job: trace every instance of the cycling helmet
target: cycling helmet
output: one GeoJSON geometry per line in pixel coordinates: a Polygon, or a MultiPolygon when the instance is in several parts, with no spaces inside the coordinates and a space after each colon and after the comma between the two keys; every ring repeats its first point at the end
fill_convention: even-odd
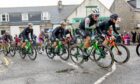
{"type": "Polygon", "coordinates": [[[61,21],[60,24],[62,26],[66,26],[66,22],[65,21],[61,21]]]}
{"type": "Polygon", "coordinates": [[[119,16],[116,14],[112,14],[110,17],[110,19],[114,19],[117,20],[119,16]]]}
{"type": "Polygon", "coordinates": [[[28,26],[33,26],[33,24],[32,23],[28,23],[28,26]]]}
{"type": "Polygon", "coordinates": [[[100,13],[98,8],[97,8],[93,10],[92,9],[92,14],[95,15],[99,15],[100,13]]]}

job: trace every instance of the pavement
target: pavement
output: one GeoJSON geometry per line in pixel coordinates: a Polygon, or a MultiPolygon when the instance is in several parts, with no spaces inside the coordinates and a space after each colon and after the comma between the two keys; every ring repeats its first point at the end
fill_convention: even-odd
{"type": "MultiPolygon", "coordinates": [[[[38,55],[37,59],[35,61],[31,61],[27,56],[24,60],[20,58],[19,54],[15,54],[17,55],[14,57],[9,57],[11,56],[6,57],[9,64],[8,65],[4,65],[1,67],[0,68],[0,84],[139,84],[140,80],[139,73],[140,75],[140,57],[137,56],[135,50],[136,46],[128,46],[129,49],[131,54],[130,60],[125,64],[120,65],[118,64],[114,64],[112,68],[108,69],[105,69],[101,68],[91,61],[85,63],[79,66],[74,64],[73,63],[70,59],[67,61],[63,61],[58,57],[54,57],[56,58],[52,60],[47,57],[45,53],[42,54],[44,55],[38,55]]],[[[0,56],[2,55],[4,54],[0,54],[0,56]]]]}

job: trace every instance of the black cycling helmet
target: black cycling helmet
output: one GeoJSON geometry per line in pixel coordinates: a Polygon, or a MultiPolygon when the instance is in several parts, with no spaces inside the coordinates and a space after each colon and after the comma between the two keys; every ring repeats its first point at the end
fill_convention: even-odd
{"type": "Polygon", "coordinates": [[[114,19],[117,20],[119,16],[116,14],[112,14],[110,17],[110,19],[114,19]]]}

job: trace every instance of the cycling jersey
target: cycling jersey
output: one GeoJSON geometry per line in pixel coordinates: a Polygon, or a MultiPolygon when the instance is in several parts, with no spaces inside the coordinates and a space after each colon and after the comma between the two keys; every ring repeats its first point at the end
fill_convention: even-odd
{"type": "Polygon", "coordinates": [[[52,33],[52,37],[54,41],[56,38],[59,39],[63,39],[63,38],[67,36],[65,35],[71,33],[69,31],[65,29],[60,26],[56,28],[55,28],[52,33]]]}
{"type": "Polygon", "coordinates": [[[63,38],[65,30],[63,29],[65,28],[58,27],[57,28],[53,30],[52,35],[54,39],[59,38],[63,38]]]}
{"type": "Polygon", "coordinates": [[[28,27],[26,29],[23,30],[22,34],[24,40],[30,40],[30,37],[31,37],[31,40],[33,40],[33,29],[31,29],[28,27]],[[30,36],[30,37],[29,36],[30,36]]]}
{"type": "Polygon", "coordinates": [[[85,30],[85,29],[90,27],[97,23],[98,22],[93,19],[92,18],[92,14],[90,15],[83,20],[80,24],[79,28],[83,30],[85,30]]]}
{"type": "Polygon", "coordinates": [[[81,22],[79,27],[80,29],[78,33],[84,38],[88,37],[86,36],[91,36],[92,31],[91,33],[92,30],[89,28],[92,26],[96,24],[97,24],[97,20],[96,22],[93,18],[92,20],[92,14],[87,17],[81,22]]]}
{"type": "Polygon", "coordinates": [[[39,39],[39,43],[45,42],[44,41],[44,36],[41,32],[39,35],[38,41],[39,39]]]}
{"type": "Polygon", "coordinates": [[[8,42],[13,40],[11,35],[5,35],[5,33],[2,37],[3,41],[6,42],[4,41],[8,42]]]}
{"type": "Polygon", "coordinates": [[[111,26],[112,26],[114,33],[119,34],[117,31],[116,26],[115,28],[115,23],[114,23],[110,20],[106,20],[108,21],[105,21],[99,24],[99,26],[97,28],[97,32],[100,34],[104,34],[109,35],[108,32],[108,31],[110,27],[111,26]]]}

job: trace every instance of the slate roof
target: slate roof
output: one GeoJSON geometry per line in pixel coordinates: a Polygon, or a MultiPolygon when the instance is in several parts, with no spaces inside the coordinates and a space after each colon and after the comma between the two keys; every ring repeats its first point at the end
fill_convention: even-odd
{"type": "Polygon", "coordinates": [[[131,0],[126,2],[128,2],[128,4],[129,4],[134,8],[136,8],[136,0],[131,0]]]}
{"type": "MultiPolygon", "coordinates": [[[[43,12],[47,11],[51,16],[51,18],[50,19],[53,24],[56,24],[61,23],[59,22],[65,19],[71,14],[72,14],[72,12],[80,5],[63,5],[63,8],[60,10],[59,11],[58,6],[43,6],[29,7],[19,7],[5,8],[0,8],[0,13],[10,13],[8,14],[13,13],[22,13],[37,12],[43,12]]],[[[18,26],[18,21],[17,23],[18,26]]],[[[16,26],[16,23],[14,23],[15,24],[16,26]]],[[[37,23],[36,21],[35,23],[37,23]]],[[[12,22],[11,23],[12,25],[12,22]]]]}

